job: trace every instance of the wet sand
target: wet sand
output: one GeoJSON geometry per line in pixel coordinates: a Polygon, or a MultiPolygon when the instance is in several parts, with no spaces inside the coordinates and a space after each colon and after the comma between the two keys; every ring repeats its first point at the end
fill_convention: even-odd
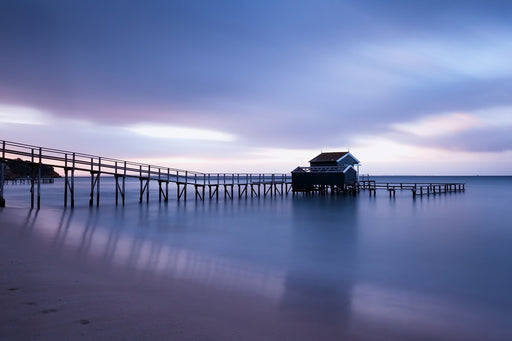
{"type": "MultiPolygon", "coordinates": [[[[388,238],[393,228],[375,229],[365,235],[367,225],[359,225],[359,242],[346,229],[322,230],[319,235],[307,219],[313,212],[305,210],[301,200],[292,219],[294,233],[284,234],[282,215],[286,211],[275,202],[268,204],[277,215],[267,215],[268,229],[261,225],[261,206],[209,215],[222,205],[212,206],[210,212],[200,205],[152,211],[146,206],[137,205],[116,209],[105,207],[98,209],[79,208],[72,210],[45,207],[39,211],[21,207],[0,209],[0,340],[364,340],[509,340],[512,333],[507,288],[495,295],[495,282],[508,288],[508,272],[495,270],[509,263],[491,262],[490,280],[479,287],[468,286],[467,275],[472,275],[479,263],[465,262],[473,257],[448,257],[437,258],[434,253],[418,258],[398,276],[396,271],[408,263],[412,251],[399,253],[408,257],[387,259],[393,252],[363,245],[379,240],[379,245],[389,246],[411,228],[388,238]],[[414,285],[451,283],[452,269],[462,273],[463,285],[443,295],[426,289],[414,290],[414,285]],[[275,252],[263,268],[248,257],[265,258],[265,252],[275,252]],[[438,272],[438,258],[453,265],[443,272],[438,272]],[[383,285],[382,281],[365,279],[365,275],[394,281],[395,285],[383,285]],[[355,255],[353,248],[356,244],[364,250],[355,255]],[[372,267],[364,271],[364,256],[372,267]],[[481,303],[475,293],[487,298],[481,303]],[[249,221],[255,225],[238,228],[249,221]],[[291,249],[280,252],[289,242],[291,249]],[[360,267],[359,272],[350,270],[356,265],[360,267]],[[286,256],[294,261],[285,264],[286,256]],[[470,298],[461,300],[459,293],[470,298]]],[[[443,239],[433,234],[435,252],[446,235],[443,228],[443,239]]],[[[326,212],[339,212],[317,205],[321,217],[326,212]]],[[[479,258],[495,249],[486,247],[478,253],[479,258]]],[[[496,244],[499,250],[508,250],[508,242],[496,244]]],[[[415,230],[429,232],[436,226],[428,224],[428,228],[415,230]]],[[[476,275],[468,277],[483,281],[487,279],[476,275]]],[[[423,233],[422,246],[430,240],[423,233]]],[[[499,240],[508,240],[508,232],[499,240]]]]}
{"type": "MultiPolygon", "coordinates": [[[[24,339],[29,340],[90,339],[99,340],[239,340],[332,339],[342,335],[342,331],[296,315],[283,313],[273,301],[259,296],[225,290],[212,286],[165,278],[157,279],[153,276],[146,277],[120,269],[105,269],[99,264],[83,264],[67,258],[62,251],[57,254],[46,246],[43,240],[27,236],[20,232],[25,228],[16,216],[1,212],[0,217],[0,307],[0,340],[24,339]]],[[[32,228],[38,229],[37,223],[32,228]]]]}

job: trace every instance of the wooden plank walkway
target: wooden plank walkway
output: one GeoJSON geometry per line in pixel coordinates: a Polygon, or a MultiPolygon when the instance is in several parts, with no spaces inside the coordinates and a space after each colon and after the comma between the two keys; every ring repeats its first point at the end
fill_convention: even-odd
{"type": "Polygon", "coordinates": [[[75,172],[90,173],[90,184],[89,206],[99,206],[100,194],[101,176],[113,176],[115,180],[115,203],[124,205],[126,198],[125,183],[127,178],[136,178],[140,181],[139,202],[149,202],[149,190],[150,182],[158,184],[159,201],[168,201],[169,195],[169,184],[174,183],[177,188],[177,200],[187,200],[187,188],[193,187],[195,198],[203,201],[206,197],[206,188],[208,188],[208,199],[218,198],[220,190],[223,190],[225,198],[235,199],[235,187],[238,197],[287,195],[291,190],[291,174],[241,173],[205,173],[147,164],[75,152],[42,147],[0,140],[0,207],[5,207],[4,188],[5,180],[5,161],[9,159],[19,159],[30,161],[33,168],[30,179],[31,193],[31,207],[40,207],[41,197],[41,184],[43,180],[41,173],[42,164],[64,170],[64,206],[75,206],[75,172]]]}

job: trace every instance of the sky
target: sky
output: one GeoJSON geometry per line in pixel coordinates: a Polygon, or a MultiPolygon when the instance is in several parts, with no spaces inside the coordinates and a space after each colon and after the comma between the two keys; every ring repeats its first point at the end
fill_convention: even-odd
{"type": "Polygon", "coordinates": [[[512,1],[401,1],[360,0],[356,1],[241,1],[146,1],[0,0],[0,139],[198,171],[213,172],[288,172],[300,165],[304,166],[321,151],[349,151],[361,161],[361,173],[394,175],[512,175],[512,1]]]}

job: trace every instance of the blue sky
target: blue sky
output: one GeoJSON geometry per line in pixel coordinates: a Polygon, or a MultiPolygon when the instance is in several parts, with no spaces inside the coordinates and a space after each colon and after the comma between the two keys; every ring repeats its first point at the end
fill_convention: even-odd
{"type": "Polygon", "coordinates": [[[349,150],[363,162],[362,173],[377,174],[512,174],[512,3],[505,1],[115,1],[0,1],[0,130],[2,139],[203,171],[252,171],[285,172],[305,163],[321,151],[349,150]]]}

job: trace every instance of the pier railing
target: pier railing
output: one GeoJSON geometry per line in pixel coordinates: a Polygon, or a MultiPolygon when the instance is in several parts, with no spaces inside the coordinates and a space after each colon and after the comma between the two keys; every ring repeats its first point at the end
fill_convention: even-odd
{"type": "Polygon", "coordinates": [[[222,186],[226,197],[233,197],[233,186],[239,186],[239,196],[247,195],[249,186],[251,186],[250,194],[259,196],[261,192],[258,186],[263,186],[263,195],[286,194],[291,190],[291,174],[247,173],[205,173],[175,168],[142,163],[94,155],[0,140],[1,151],[0,168],[0,205],[4,205],[5,161],[9,159],[20,159],[24,161],[29,161],[32,166],[31,185],[31,205],[34,206],[34,193],[37,193],[37,206],[40,206],[40,185],[42,181],[41,172],[42,165],[63,169],[65,182],[64,201],[66,207],[69,197],[71,201],[71,206],[74,206],[74,181],[76,172],[89,173],[91,177],[91,184],[89,205],[92,205],[95,200],[99,205],[100,193],[100,176],[114,176],[116,181],[116,205],[120,197],[124,205],[125,199],[125,178],[137,178],[140,182],[140,191],[139,202],[145,197],[149,201],[149,182],[158,182],[159,190],[159,199],[168,200],[168,183],[175,183],[178,188],[178,199],[186,198],[187,186],[194,186],[196,198],[204,199],[205,193],[205,187],[209,187],[210,198],[218,197],[218,188],[222,186]]]}

